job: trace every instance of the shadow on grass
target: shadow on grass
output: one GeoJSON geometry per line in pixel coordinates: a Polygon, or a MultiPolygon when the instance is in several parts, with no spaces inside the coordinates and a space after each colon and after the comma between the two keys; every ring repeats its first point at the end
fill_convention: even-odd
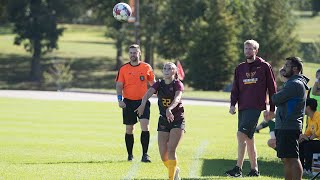
{"type": "MultiPolygon", "coordinates": [[[[44,57],[41,62],[42,66],[42,71],[47,71],[52,64],[52,59],[54,59],[65,62],[70,64],[71,71],[73,78],[71,84],[72,88],[104,89],[115,89],[115,79],[117,72],[113,70],[116,63],[114,59],[102,57],[82,58],[70,58],[56,57],[52,58],[48,57],[44,57]]],[[[39,87],[34,83],[30,81],[31,56],[18,55],[14,54],[9,54],[1,55],[0,53],[0,89],[38,89],[39,87]]],[[[42,89],[53,89],[56,87],[45,87],[42,89]]]]}
{"type": "MultiPolygon", "coordinates": [[[[228,170],[232,169],[235,165],[236,161],[235,160],[223,159],[204,159],[203,162],[201,176],[226,176],[225,173],[228,170]]],[[[281,161],[266,161],[262,159],[258,159],[259,170],[261,174],[261,175],[266,176],[278,178],[283,178],[283,165],[281,161]]],[[[250,169],[250,163],[249,161],[245,161],[243,167],[243,174],[244,176],[249,173],[250,169]]]]}
{"type": "Polygon", "coordinates": [[[76,43],[85,44],[101,44],[106,45],[106,44],[110,45],[114,45],[114,42],[105,42],[93,41],[89,41],[75,40],[63,40],[62,42],[76,43]]]}
{"type": "Polygon", "coordinates": [[[78,161],[62,162],[38,162],[22,163],[15,163],[18,164],[34,165],[45,164],[95,164],[112,163],[125,163],[129,161],[125,160],[121,160],[117,161],[110,160],[106,160],[104,161],[78,161]]]}

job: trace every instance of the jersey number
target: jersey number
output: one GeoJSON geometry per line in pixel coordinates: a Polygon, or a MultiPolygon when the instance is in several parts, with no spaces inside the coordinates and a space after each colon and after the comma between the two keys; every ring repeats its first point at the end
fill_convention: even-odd
{"type": "Polygon", "coordinates": [[[162,103],[164,107],[168,107],[171,103],[171,99],[168,99],[162,98],[162,103]]]}

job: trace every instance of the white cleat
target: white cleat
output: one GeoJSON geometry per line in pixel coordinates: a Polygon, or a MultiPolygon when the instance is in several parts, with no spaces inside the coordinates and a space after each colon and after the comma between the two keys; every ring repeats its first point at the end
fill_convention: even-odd
{"type": "Polygon", "coordinates": [[[180,173],[179,175],[180,171],[180,169],[181,168],[177,167],[175,173],[174,180],[181,180],[180,177],[180,173]]]}

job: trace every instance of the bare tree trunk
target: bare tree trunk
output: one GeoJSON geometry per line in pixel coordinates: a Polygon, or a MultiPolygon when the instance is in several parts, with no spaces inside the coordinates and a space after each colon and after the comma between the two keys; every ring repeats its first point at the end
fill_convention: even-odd
{"type": "Polygon", "coordinates": [[[33,81],[35,81],[40,83],[41,77],[41,66],[40,62],[41,56],[41,48],[40,39],[35,39],[33,44],[34,46],[34,50],[31,65],[31,70],[30,74],[32,82],[33,81]]]}
{"type": "Polygon", "coordinates": [[[146,37],[145,53],[145,59],[144,59],[146,63],[149,63],[153,68],[154,62],[153,62],[154,60],[154,53],[153,55],[154,50],[153,41],[153,37],[148,35],[146,37]]]}
{"type": "Polygon", "coordinates": [[[114,70],[119,70],[123,63],[122,60],[123,60],[122,53],[123,55],[122,47],[122,43],[123,43],[121,38],[118,38],[116,41],[116,47],[117,51],[116,60],[116,64],[115,68],[117,68],[114,70]]]}

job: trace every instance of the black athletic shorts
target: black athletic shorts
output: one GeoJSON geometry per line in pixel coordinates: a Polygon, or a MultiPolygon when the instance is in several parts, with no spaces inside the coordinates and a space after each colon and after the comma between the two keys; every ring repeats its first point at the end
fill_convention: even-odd
{"type": "Polygon", "coordinates": [[[158,127],[157,131],[168,132],[172,131],[171,130],[171,129],[176,128],[181,128],[179,129],[185,130],[185,120],[183,116],[180,117],[176,119],[176,117],[174,121],[169,123],[166,118],[167,117],[164,117],[160,115],[158,123],[158,127]]]}
{"type": "Polygon", "coordinates": [[[301,130],[282,130],[276,129],[275,132],[276,137],[276,141],[277,157],[280,158],[299,158],[299,145],[298,140],[301,133],[301,130]]]}
{"type": "Polygon", "coordinates": [[[142,119],[148,119],[149,121],[150,115],[150,103],[148,100],[145,107],[144,113],[143,115],[139,117],[136,112],[134,112],[140,105],[142,100],[130,100],[125,98],[124,100],[123,100],[127,107],[123,108],[123,124],[129,125],[133,125],[137,123],[137,118],[142,119]]]}
{"type": "Polygon", "coordinates": [[[238,113],[238,131],[239,131],[245,134],[251,139],[253,138],[256,126],[257,126],[258,120],[260,116],[261,112],[261,110],[257,109],[246,109],[244,110],[240,110],[238,113]]]}

